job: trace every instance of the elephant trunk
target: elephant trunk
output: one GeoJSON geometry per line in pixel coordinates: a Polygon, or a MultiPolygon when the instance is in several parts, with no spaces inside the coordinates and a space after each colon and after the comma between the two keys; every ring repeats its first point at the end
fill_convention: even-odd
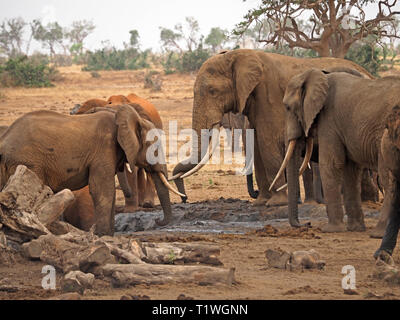
{"type": "Polygon", "coordinates": [[[293,156],[289,160],[287,168],[288,193],[288,212],[289,222],[292,227],[299,227],[300,225],[298,218],[298,200],[300,192],[299,187],[299,161],[301,153],[301,144],[297,142],[293,152],[293,156]]]}
{"type": "MultiPolygon", "coordinates": [[[[215,117],[219,119],[214,122],[210,122],[206,117],[206,113],[201,109],[197,103],[194,103],[193,113],[192,120],[192,128],[195,134],[192,138],[193,143],[192,146],[191,161],[185,160],[185,163],[181,162],[177,164],[173,170],[172,175],[174,176],[169,180],[174,180],[175,184],[177,187],[180,193],[186,194],[184,184],[183,178],[180,177],[188,173],[192,174],[196,171],[200,170],[200,168],[204,166],[206,161],[205,161],[201,146],[201,133],[202,129],[209,129],[208,124],[210,123],[210,129],[213,124],[218,122],[223,116],[223,112],[215,117]]],[[[184,203],[188,200],[186,196],[181,198],[184,203]]],[[[205,151],[204,149],[205,156],[208,156],[205,151]]]]}
{"type": "Polygon", "coordinates": [[[157,172],[155,173],[151,173],[155,186],[158,197],[163,210],[164,216],[163,220],[161,220],[157,219],[156,221],[157,225],[162,226],[163,226],[167,225],[170,221],[172,216],[172,212],[169,192],[168,188],[167,188],[161,180],[161,179],[158,173],[157,172]]]}

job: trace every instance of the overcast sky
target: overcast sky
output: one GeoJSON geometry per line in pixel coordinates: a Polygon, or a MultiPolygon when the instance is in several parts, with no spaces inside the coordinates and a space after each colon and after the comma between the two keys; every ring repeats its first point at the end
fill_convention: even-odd
{"type": "MultiPolygon", "coordinates": [[[[1,0],[0,5],[0,21],[11,18],[20,17],[27,21],[39,18],[45,23],[56,21],[64,27],[69,26],[74,20],[91,20],[96,25],[96,29],[87,39],[85,45],[88,49],[101,48],[101,41],[108,40],[117,47],[122,47],[124,41],[129,43],[129,30],[135,29],[139,31],[141,49],[152,48],[156,50],[160,48],[159,38],[160,32],[159,27],[173,28],[177,23],[184,23],[185,17],[192,16],[199,22],[201,33],[206,37],[212,27],[220,27],[230,30],[240,21],[250,8],[256,7],[260,2],[259,0],[248,0],[244,2],[240,0],[15,0],[11,1],[1,0]]],[[[41,48],[36,43],[33,48],[41,48]]]]}
{"type": "MultiPolygon", "coordinates": [[[[262,0],[248,0],[244,2],[240,0],[12,0],[0,0],[0,21],[11,18],[21,17],[27,22],[40,18],[44,24],[56,21],[64,27],[70,26],[73,21],[85,19],[91,21],[96,25],[96,30],[85,40],[85,47],[92,50],[102,47],[102,41],[108,41],[116,47],[123,48],[123,42],[129,43],[129,30],[135,29],[139,31],[141,48],[144,49],[151,48],[157,52],[160,48],[160,27],[172,28],[178,23],[185,23],[185,17],[193,17],[199,22],[201,34],[207,36],[212,27],[220,27],[231,31],[235,25],[241,21],[250,8],[256,8],[262,0]]],[[[376,4],[367,9],[367,16],[376,16],[376,4]]],[[[40,43],[31,43],[34,50],[40,48],[40,43]]],[[[400,8],[400,0],[396,7],[400,8]]]]}

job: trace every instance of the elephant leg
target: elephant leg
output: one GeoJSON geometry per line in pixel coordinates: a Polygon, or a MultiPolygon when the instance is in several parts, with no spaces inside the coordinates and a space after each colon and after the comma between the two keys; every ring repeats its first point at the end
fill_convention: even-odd
{"type": "Polygon", "coordinates": [[[361,204],[361,181],[362,169],[358,165],[353,162],[348,160],[348,162],[344,169],[343,184],[343,197],[346,213],[348,217],[347,226],[347,231],[365,231],[366,229],[364,221],[364,215],[362,211],[361,204]]]}
{"type": "Polygon", "coordinates": [[[259,134],[258,130],[255,142],[255,159],[259,154],[259,160],[261,163],[257,165],[255,160],[255,168],[256,176],[263,176],[263,181],[256,180],[258,185],[261,198],[265,199],[268,197],[268,201],[266,202],[266,206],[274,206],[287,205],[288,202],[287,193],[285,189],[281,191],[277,192],[275,190],[286,183],[284,175],[279,178],[274,189],[269,192],[268,189],[279,169],[283,160],[283,148],[281,150],[275,141],[271,141],[271,137],[268,135],[259,134]]]}
{"type": "Polygon", "coordinates": [[[312,169],[311,171],[308,167],[304,172],[302,176],[303,180],[304,191],[305,193],[305,198],[304,202],[310,202],[314,200],[313,180],[313,176],[312,169]]]}
{"type": "Polygon", "coordinates": [[[271,196],[271,194],[268,190],[267,179],[265,175],[265,172],[263,163],[257,146],[254,146],[254,166],[256,179],[259,190],[259,193],[257,198],[253,203],[254,206],[257,206],[266,204],[268,200],[271,196]]]}
{"type": "Polygon", "coordinates": [[[117,173],[118,180],[123,191],[125,200],[125,206],[123,212],[134,212],[138,210],[138,194],[137,189],[138,191],[137,184],[137,167],[133,167],[131,173],[125,168],[124,172],[117,173]]]}
{"type": "Polygon", "coordinates": [[[313,173],[313,192],[315,201],[320,204],[324,203],[323,196],[322,184],[321,179],[319,168],[318,164],[314,162],[311,162],[313,173]]]}
{"type": "Polygon", "coordinates": [[[399,193],[400,191],[400,184],[396,179],[392,179],[395,181],[391,181],[389,188],[385,192],[385,201],[387,201],[387,205],[389,213],[389,217],[388,221],[383,237],[381,244],[378,250],[375,252],[374,257],[377,258],[381,251],[387,251],[391,256],[396,245],[399,230],[400,226],[400,211],[399,213],[400,197],[399,193]]]}
{"type": "Polygon", "coordinates": [[[153,181],[151,175],[147,174],[146,180],[145,183],[144,198],[143,207],[148,208],[154,208],[154,200],[156,195],[155,186],[153,181]]]}
{"type": "Polygon", "coordinates": [[[362,201],[368,201],[377,202],[379,199],[379,192],[377,186],[374,185],[373,180],[368,169],[364,169],[363,171],[362,178],[361,197],[362,201]]]}
{"type": "Polygon", "coordinates": [[[322,232],[345,232],[345,227],[343,220],[344,214],[342,205],[341,188],[345,163],[345,157],[344,148],[340,142],[330,140],[324,141],[321,137],[319,145],[319,165],[324,194],[325,201],[328,218],[328,223],[322,227],[322,232]]]}
{"type": "Polygon", "coordinates": [[[89,184],[89,188],[93,201],[95,213],[95,234],[100,236],[107,235],[113,236],[115,223],[114,219],[115,211],[115,169],[107,170],[103,163],[99,164],[101,165],[90,167],[89,184]]]}
{"type": "Polygon", "coordinates": [[[378,164],[379,180],[382,184],[385,195],[379,219],[376,225],[370,234],[370,238],[382,238],[385,232],[388,221],[390,215],[391,207],[391,199],[386,196],[388,188],[391,188],[391,182],[392,184],[391,178],[392,176],[390,172],[383,167],[383,162],[381,158],[378,159],[378,164]]]}

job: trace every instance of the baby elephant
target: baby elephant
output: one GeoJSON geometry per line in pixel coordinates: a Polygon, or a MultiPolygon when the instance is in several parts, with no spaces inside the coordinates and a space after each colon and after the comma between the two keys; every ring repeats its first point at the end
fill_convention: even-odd
{"type": "Polygon", "coordinates": [[[93,200],[95,212],[95,233],[99,235],[114,235],[115,173],[122,171],[127,163],[132,167],[137,166],[145,169],[153,178],[159,199],[164,212],[164,220],[157,222],[162,225],[167,224],[171,217],[171,207],[169,193],[170,186],[167,181],[167,169],[165,164],[156,163],[150,165],[146,159],[146,153],[152,142],[146,141],[147,132],[155,128],[153,123],[147,119],[140,106],[134,105],[124,105],[112,111],[103,110],[79,116],[64,115],[50,111],[37,111],[25,114],[14,122],[0,137],[0,189],[4,186],[19,164],[23,164],[37,174],[39,178],[56,193],[66,188],[76,190],[89,185],[90,193],[93,200]]]}

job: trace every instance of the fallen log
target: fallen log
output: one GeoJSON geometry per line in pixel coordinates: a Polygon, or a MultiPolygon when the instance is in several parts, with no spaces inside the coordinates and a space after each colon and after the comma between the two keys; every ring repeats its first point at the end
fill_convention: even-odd
{"type": "Polygon", "coordinates": [[[143,260],[148,263],[157,264],[179,264],[198,263],[214,265],[222,265],[221,261],[217,258],[220,254],[220,248],[216,245],[193,243],[180,243],[176,242],[168,243],[159,243],[143,242],[142,247],[144,255],[143,260]]]}
{"type": "Polygon", "coordinates": [[[196,283],[200,285],[214,285],[219,283],[222,284],[232,285],[234,282],[234,268],[227,269],[208,266],[184,266],[143,264],[107,264],[101,268],[103,275],[110,278],[112,286],[117,287],[123,287],[131,285],[145,284],[149,285],[153,284],[174,283],[196,283]]]}
{"type": "Polygon", "coordinates": [[[16,169],[15,173],[10,177],[5,187],[0,193],[0,222],[5,230],[6,235],[11,234],[12,240],[21,243],[37,238],[42,235],[50,234],[48,227],[58,220],[66,208],[74,198],[73,194],[70,190],[65,189],[55,195],[49,187],[43,184],[36,174],[23,165],[19,165],[16,169]]]}

